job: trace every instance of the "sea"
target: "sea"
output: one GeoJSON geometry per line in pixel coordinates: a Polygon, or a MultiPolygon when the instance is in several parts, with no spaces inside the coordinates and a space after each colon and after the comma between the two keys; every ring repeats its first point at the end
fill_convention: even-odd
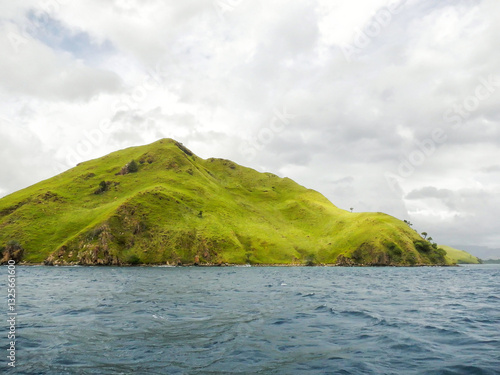
{"type": "MultiPolygon", "coordinates": [[[[458,267],[382,267],[378,268],[316,267],[74,267],[15,266],[15,368],[9,358],[9,327],[6,302],[1,342],[4,352],[0,359],[0,373],[13,374],[346,374],[500,374],[500,265],[466,265],[458,267]]],[[[7,301],[7,267],[0,267],[4,293],[7,301]]]]}

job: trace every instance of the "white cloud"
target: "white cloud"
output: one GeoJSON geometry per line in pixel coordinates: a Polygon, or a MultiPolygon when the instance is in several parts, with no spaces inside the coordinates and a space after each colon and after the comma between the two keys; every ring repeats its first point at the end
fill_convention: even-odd
{"type": "Polygon", "coordinates": [[[0,89],[10,95],[27,95],[42,99],[61,99],[66,101],[79,100],[88,100],[92,97],[102,92],[113,92],[118,90],[120,86],[120,78],[113,72],[100,69],[91,68],[78,61],[73,60],[68,54],[59,54],[28,34],[24,33],[16,25],[9,24],[1,26],[0,37],[0,49],[7,52],[0,61],[0,89]]]}
{"type": "Polygon", "coordinates": [[[475,105],[473,97],[482,79],[500,75],[500,50],[496,49],[500,36],[500,4],[493,0],[456,2],[361,0],[349,2],[314,1],[231,2],[222,12],[217,2],[193,1],[179,2],[118,0],[108,2],[55,0],[49,9],[36,2],[1,4],[0,47],[8,52],[0,62],[0,94],[2,98],[0,127],[4,157],[16,157],[2,175],[9,175],[9,181],[0,183],[4,195],[52,174],[55,165],[60,167],[105,154],[119,148],[150,142],[160,137],[176,138],[202,157],[224,157],[252,167],[285,175],[321,192],[340,208],[386,212],[415,223],[417,229],[425,230],[441,243],[461,243],[500,247],[494,215],[500,208],[497,166],[500,155],[500,87],[475,105]],[[370,37],[350,61],[341,48],[346,44],[355,44],[362,32],[370,37]],[[445,117],[468,102],[475,107],[461,115],[457,128],[445,117]],[[294,117],[283,126],[272,128],[273,115],[284,109],[294,117]],[[438,127],[444,135],[442,142],[428,144],[438,127]],[[416,197],[426,192],[449,192],[448,197],[416,197]],[[397,169],[410,162],[411,172],[402,177],[397,169]],[[394,189],[386,182],[386,172],[396,176],[394,189]],[[393,4],[402,5],[387,18],[381,18],[393,4]],[[19,35],[18,49],[13,48],[12,35],[19,35]],[[113,124],[98,136],[102,122],[113,124]],[[46,20],[33,25],[33,14],[46,20]],[[28,135],[14,135],[20,126],[28,135]],[[43,153],[40,163],[28,163],[43,153]]]}

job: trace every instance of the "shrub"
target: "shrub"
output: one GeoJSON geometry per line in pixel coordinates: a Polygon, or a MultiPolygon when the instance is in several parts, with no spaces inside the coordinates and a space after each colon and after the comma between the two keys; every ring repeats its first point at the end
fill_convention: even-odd
{"type": "Polygon", "coordinates": [[[417,259],[416,255],[412,252],[407,252],[405,255],[405,260],[408,264],[412,265],[416,264],[417,260],[417,259]]]}
{"type": "Polygon", "coordinates": [[[132,161],[128,163],[123,167],[121,168],[120,172],[119,172],[114,175],[125,175],[125,174],[138,172],[139,167],[137,162],[134,160],[132,160],[132,161]]]}
{"type": "Polygon", "coordinates": [[[141,262],[138,256],[134,254],[131,254],[127,259],[127,263],[132,265],[136,265],[141,263],[141,262]]]}
{"type": "Polygon", "coordinates": [[[128,164],[127,169],[129,173],[133,173],[138,172],[138,165],[136,161],[134,160],[133,160],[128,164]]]}
{"type": "Polygon", "coordinates": [[[93,194],[100,194],[108,190],[108,188],[109,184],[105,181],[101,181],[99,184],[99,188],[93,192],[95,193],[93,194]]]}
{"type": "Polygon", "coordinates": [[[143,221],[139,221],[135,226],[133,232],[134,235],[140,234],[148,229],[148,225],[147,222],[143,221]]]}
{"type": "Polygon", "coordinates": [[[431,251],[432,249],[432,247],[430,243],[426,241],[415,241],[414,244],[417,251],[427,253],[431,251]]]}
{"type": "Polygon", "coordinates": [[[16,240],[11,240],[7,242],[7,249],[10,250],[18,250],[22,249],[22,247],[18,241],[16,240]]]}
{"type": "Polygon", "coordinates": [[[308,266],[314,266],[316,263],[316,255],[314,254],[309,254],[305,259],[305,265],[308,266]]]}
{"type": "Polygon", "coordinates": [[[445,258],[447,253],[446,252],[446,251],[441,248],[437,248],[439,249],[434,250],[432,254],[429,254],[429,259],[435,263],[439,263],[444,264],[446,263],[446,259],[445,258]]]}
{"type": "Polygon", "coordinates": [[[401,247],[394,243],[390,243],[386,245],[387,251],[390,261],[394,261],[399,262],[401,259],[403,252],[401,248],[401,247]]]}
{"type": "Polygon", "coordinates": [[[253,255],[253,253],[248,251],[245,254],[245,260],[247,264],[252,264],[252,262],[251,258],[253,255]]]}
{"type": "Polygon", "coordinates": [[[179,142],[175,142],[175,145],[186,154],[189,156],[192,156],[193,154],[190,150],[186,148],[183,144],[179,142]]]}
{"type": "Polygon", "coordinates": [[[116,243],[120,246],[125,246],[127,243],[127,237],[123,234],[116,234],[114,235],[116,243]]]}

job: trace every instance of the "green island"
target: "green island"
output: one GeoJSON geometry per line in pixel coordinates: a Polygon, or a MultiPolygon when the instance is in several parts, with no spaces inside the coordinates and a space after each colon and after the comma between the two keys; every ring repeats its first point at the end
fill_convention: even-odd
{"type": "Polygon", "coordinates": [[[474,256],[463,250],[456,249],[452,247],[444,245],[440,245],[438,246],[447,252],[446,257],[449,263],[466,264],[478,264],[482,263],[482,260],[474,256]]]}
{"type": "Polygon", "coordinates": [[[464,252],[457,254],[446,246],[438,246],[418,234],[409,224],[384,213],[355,213],[340,209],[318,192],[304,187],[287,178],[282,178],[270,173],[261,173],[224,159],[201,159],[180,143],[170,139],[163,139],[149,145],[127,148],[100,158],[81,163],[65,172],[0,199],[0,254],[2,264],[12,259],[23,264],[69,265],[290,265],[397,266],[452,265],[471,255],[464,252]]]}

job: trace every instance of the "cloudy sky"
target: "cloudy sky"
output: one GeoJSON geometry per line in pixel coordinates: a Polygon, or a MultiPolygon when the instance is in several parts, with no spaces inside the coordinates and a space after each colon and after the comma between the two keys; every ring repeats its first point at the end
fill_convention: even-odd
{"type": "Polygon", "coordinates": [[[496,0],[395,0],[308,1],[218,0],[157,1],[153,0],[20,0],[0,3],[0,197],[64,171],[78,163],[125,147],[146,144],[165,137],[179,140],[201,157],[223,157],[250,167],[288,177],[327,196],[337,207],[358,211],[381,211],[412,222],[418,231],[427,231],[439,244],[500,248],[500,124],[500,2],[496,0]]]}

